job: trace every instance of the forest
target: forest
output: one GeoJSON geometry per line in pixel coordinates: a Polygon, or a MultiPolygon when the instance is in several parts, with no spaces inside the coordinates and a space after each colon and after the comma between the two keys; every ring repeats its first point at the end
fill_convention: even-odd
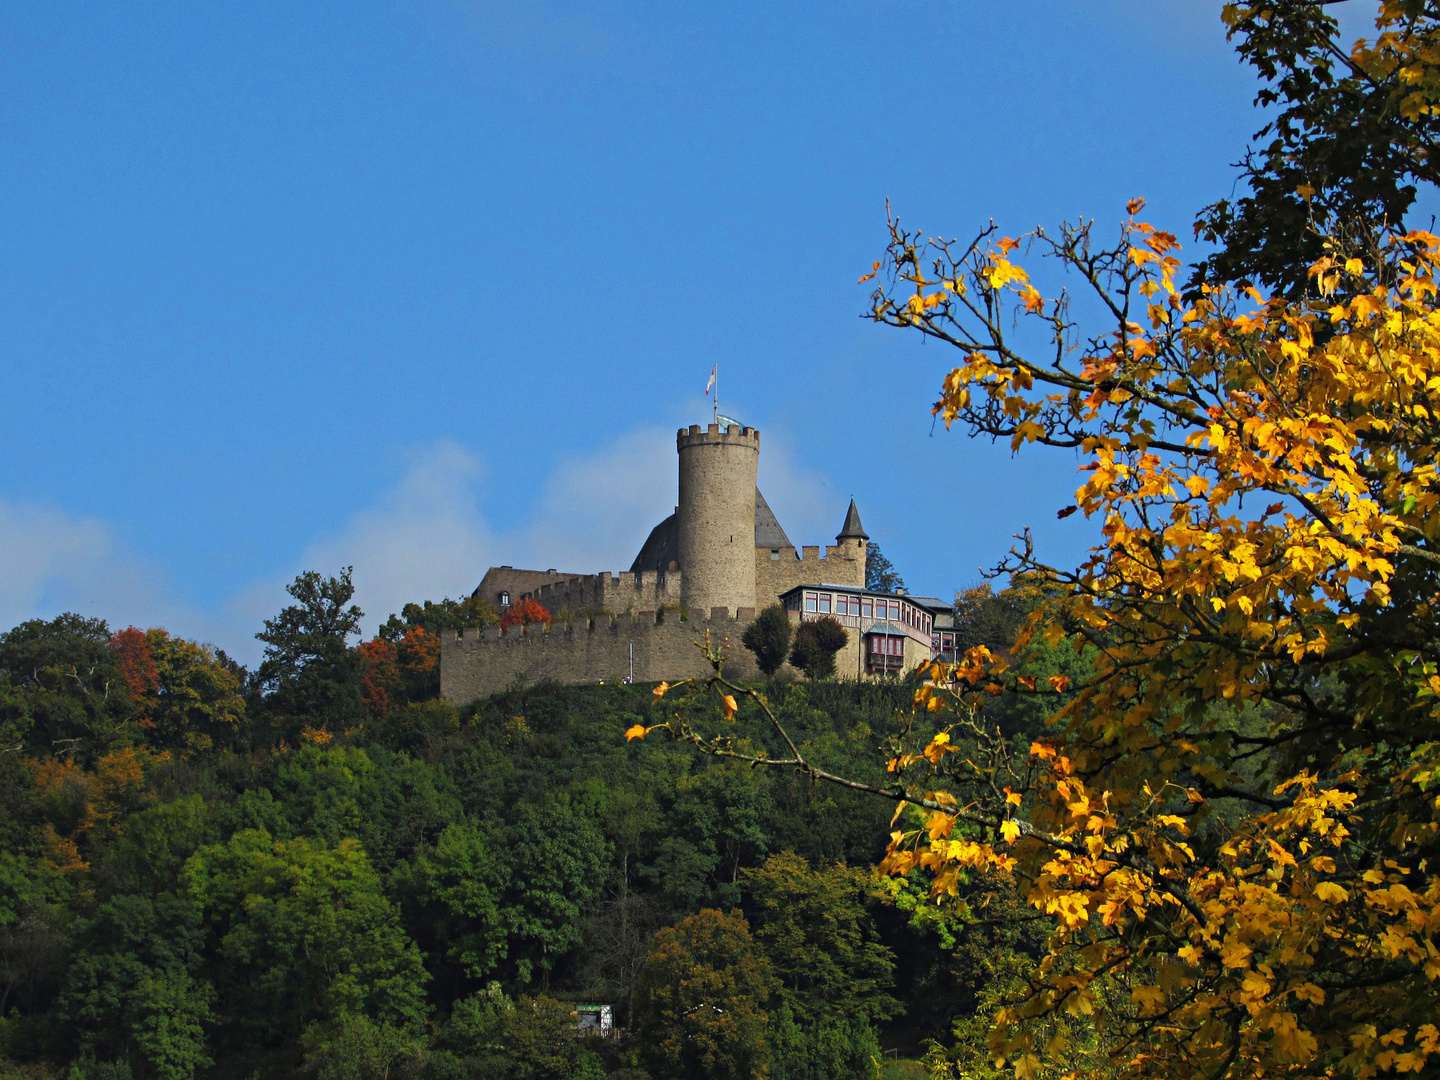
{"type": "MultiPolygon", "coordinates": [[[[363,644],[348,571],[301,575],[289,588],[295,602],[264,625],[265,660],[249,672],[219,651],[154,630],[118,629],[75,615],[27,622],[0,635],[0,838],[0,1046],[6,1077],[371,1076],[565,1078],[706,1076],[871,1077],[889,1049],[911,1058],[958,1016],[970,1016],[1037,946],[1024,927],[995,917],[1015,904],[1008,885],[979,875],[972,884],[986,917],[932,910],[909,883],[876,881],[890,808],[865,795],[709,757],[676,740],[625,741],[626,728],[659,720],[663,704],[647,686],[523,686],[460,710],[438,696],[438,632],[498,618],[479,601],[412,604],[363,644]],[[613,1037],[577,1036],[576,1004],[611,1005],[613,1037]],[[716,1022],[676,1044],[699,979],[716,1022]]],[[[779,681],[761,684],[794,735],[831,768],[876,775],[878,734],[914,709],[907,684],[779,681]]],[[[997,643],[1018,624],[1018,604],[980,589],[965,610],[975,644],[997,643]]],[[[1023,741],[1040,718],[1013,710],[1003,720],[1023,741]]],[[[762,743],[764,730],[742,718],[733,734],[762,743]]]]}

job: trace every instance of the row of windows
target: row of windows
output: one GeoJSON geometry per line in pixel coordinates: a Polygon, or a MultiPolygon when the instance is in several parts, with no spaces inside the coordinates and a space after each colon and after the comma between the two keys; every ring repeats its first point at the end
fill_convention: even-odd
{"type": "Polygon", "coordinates": [[[806,591],[804,595],[804,611],[822,614],[831,614],[856,616],[860,618],[903,622],[925,633],[930,633],[933,619],[913,606],[899,601],[848,595],[806,591]]]}
{"type": "Polygon", "coordinates": [[[956,634],[935,632],[932,636],[932,650],[939,652],[952,652],[957,648],[958,640],[956,634]]]}
{"type": "Polygon", "coordinates": [[[903,656],[904,638],[880,635],[875,635],[870,638],[870,650],[872,654],[882,655],[903,656]]]}

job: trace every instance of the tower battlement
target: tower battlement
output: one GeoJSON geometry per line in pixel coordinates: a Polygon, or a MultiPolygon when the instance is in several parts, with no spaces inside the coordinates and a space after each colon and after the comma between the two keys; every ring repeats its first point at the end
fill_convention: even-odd
{"type": "Polygon", "coordinates": [[[682,450],[692,445],[717,443],[753,446],[758,454],[760,434],[757,429],[740,425],[729,425],[711,424],[706,426],[692,425],[688,428],[682,428],[677,431],[677,449],[682,450]]]}

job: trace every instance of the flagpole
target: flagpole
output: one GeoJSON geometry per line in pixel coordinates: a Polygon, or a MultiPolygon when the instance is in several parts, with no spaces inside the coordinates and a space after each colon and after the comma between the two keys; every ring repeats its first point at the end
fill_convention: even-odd
{"type": "Polygon", "coordinates": [[[714,414],[714,422],[718,427],[718,363],[712,367],[715,379],[714,398],[713,404],[714,414]]]}

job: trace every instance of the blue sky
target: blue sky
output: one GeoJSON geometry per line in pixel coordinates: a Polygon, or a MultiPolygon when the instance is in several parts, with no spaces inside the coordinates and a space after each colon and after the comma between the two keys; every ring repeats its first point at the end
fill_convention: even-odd
{"type": "Polygon", "coordinates": [[[945,596],[977,578],[1029,524],[1050,561],[1074,561],[1093,535],[1083,518],[1054,519],[1077,484],[1073,457],[1022,453],[930,429],[929,405],[953,356],[860,318],[867,293],[855,280],[884,249],[886,198],[907,223],[959,236],[993,217],[1008,233],[1083,215],[1114,225],[1128,197],[1146,195],[1151,219],[1185,235],[1197,208],[1232,191],[1234,162],[1259,121],[1250,104],[1256,85],[1225,42],[1217,4],[1196,0],[705,4],[531,1],[147,3],[12,3],[0,12],[0,626],[69,609],[202,638],[253,661],[255,632],[297,570],[354,564],[361,605],[378,620],[405,601],[469,592],[490,563],[620,570],[675,500],[674,429],[708,415],[702,388],[718,363],[724,411],[762,429],[762,488],[796,543],[834,542],[848,497],[914,589],[945,596]]]}

